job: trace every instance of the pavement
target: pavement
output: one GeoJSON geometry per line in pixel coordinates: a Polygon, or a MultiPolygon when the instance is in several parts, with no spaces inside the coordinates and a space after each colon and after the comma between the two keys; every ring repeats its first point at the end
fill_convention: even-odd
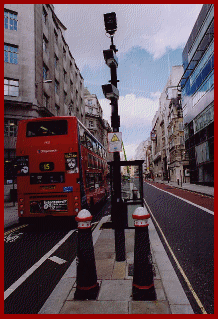
{"type": "Polygon", "coordinates": [[[155,182],[162,183],[166,184],[173,187],[187,190],[206,195],[213,197],[214,197],[214,187],[208,186],[200,185],[189,183],[182,183],[182,185],[175,182],[169,181],[170,182],[159,180],[155,180],[155,182]]]}
{"type": "MultiPolygon", "coordinates": [[[[82,301],[74,300],[74,295],[76,288],[76,279],[77,273],[76,264],[76,260],[74,260],[61,279],[38,313],[41,314],[194,314],[193,310],[189,302],[171,263],[157,233],[151,218],[149,220],[149,235],[154,273],[154,283],[157,299],[154,301],[134,301],[132,298],[132,290],[133,274],[131,270],[134,263],[134,229],[125,229],[125,238],[126,260],[121,262],[115,261],[115,248],[114,229],[103,228],[106,222],[110,221],[110,216],[104,216],[96,227],[92,233],[96,267],[97,276],[100,288],[96,300],[88,300],[82,301]]],[[[183,188],[211,196],[214,196],[214,188],[205,186],[190,184],[187,183],[182,185],[183,188]]],[[[5,203],[5,216],[14,213],[17,209],[17,204],[9,203],[5,203]]],[[[170,186],[179,187],[176,183],[169,182],[170,186]]],[[[6,217],[5,222],[8,222],[6,217]]]]}

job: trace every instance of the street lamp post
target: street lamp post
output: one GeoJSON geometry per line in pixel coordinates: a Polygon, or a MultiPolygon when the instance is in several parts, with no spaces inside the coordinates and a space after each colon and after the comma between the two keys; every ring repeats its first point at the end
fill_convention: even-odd
{"type": "MultiPolygon", "coordinates": [[[[111,73],[111,77],[110,84],[103,85],[102,88],[106,98],[110,99],[111,111],[111,125],[114,132],[119,132],[120,122],[120,118],[118,114],[118,104],[119,92],[117,88],[117,73],[118,61],[116,55],[117,50],[113,42],[113,36],[116,31],[117,27],[116,16],[115,11],[111,13],[104,14],[104,20],[106,32],[110,34],[111,41],[110,50],[103,50],[104,58],[106,63],[110,68],[111,73]]],[[[113,186],[111,215],[116,217],[116,221],[121,219],[116,216],[121,213],[119,209],[122,209],[121,186],[120,158],[120,152],[114,152],[114,156],[113,177],[112,175],[113,182],[113,186]]],[[[123,225],[119,225],[118,222],[113,221],[113,216],[112,221],[114,225],[115,233],[115,241],[116,261],[125,261],[125,236],[124,229],[123,225]]]]}

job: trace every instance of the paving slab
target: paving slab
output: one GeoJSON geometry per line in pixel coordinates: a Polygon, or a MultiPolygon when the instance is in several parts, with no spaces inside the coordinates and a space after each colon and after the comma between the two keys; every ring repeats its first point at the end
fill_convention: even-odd
{"type": "Polygon", "coordinates": [[[194,313],[191,306],[189,305],[172,305],[170,306],[172,314],[194,314],[194,313]]]}
{"type": "Polygon", "coordinates": [[[75,284],[76,276],[76,262],[74,261],[60,282],[60,286],[56,287],[55,292],[51,300],[46,302],[47,311],[38,312],[44,314],[52,313],[69,314],[173,314],[192,314],[193,312],[180,283],[154,227],[152,220],[149,223],[149,233],[151,244],[151,251],[154,273],[154,284],[157,297],[157,301],[136,301],[132,300],[132,290],[133,272],[128,272],[130,266],[132,267],[134,263],[134,229],[125,230],[126,256],[126,261],[122,262],[115,261],[115,254],[114,229],[101,229],[100,226],[95,229],[93,233],[95,258],[97,276],[100,288],[97,300],[90,300],[82,301],[74,300],[74,296],[76,288],[75,284]],[[66,291],[61,295],[61,286],[64,290],[66,285],[66,291]],[[69,284],[66,283],[69,279],[69,284]]]}
{"type": "Polygon", "coordinates": [[[112,279],[125,279],[126,275],[126,261],[122,261],[124,262],[116,262],[114,263],[114,267],[112,275],[112,279]]]}
{"type": "Polygon", "coordinates": [[[96,265],[97,278],[100,279],[111,279],[114,267],[114,262],[115,262],[114,258],[110,259],[106,259],[100,260],[98,259],[95,261],[96,265]]]}
{"type": "Polygon", "coordinates": [[[128,301],[87,301],[89,300],[81,302],[79,301],[66,301],[63,307],[60,312],[60,314],[128,314],[128,301]]]}
{"type": "Polygon", "coordinates": [[[120,301],[129,301],[131,300],[132,290],[132,280],[103,280],[101,286],[100,292],[99,293],[98,300],[102,300],[115,301],[119,300],[120,301]]]}
{"type": "Polygon", "coordinates": [[[130,313],[133,314],[171,314],[168,302],[166,301],[133,301],[131,302],[130,303],[130,313]]]}

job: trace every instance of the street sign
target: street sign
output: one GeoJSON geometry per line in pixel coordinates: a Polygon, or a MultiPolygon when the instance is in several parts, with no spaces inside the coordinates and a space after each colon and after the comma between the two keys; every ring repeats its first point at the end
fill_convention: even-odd
{"type": "Polygon", "coordinates": [[[110,153],[117,152],[121,152],[122,150],[122,133],[120,132],[114,132],[112,133],[108,133],[108,150],[110,153]]]}

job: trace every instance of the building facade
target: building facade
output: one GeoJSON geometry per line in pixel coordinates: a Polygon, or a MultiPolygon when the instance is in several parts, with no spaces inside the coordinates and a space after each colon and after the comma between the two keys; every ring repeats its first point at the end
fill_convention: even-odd
{"type": "Polygon", "coordinates": [[[191,183],[198,183],[211,186],[214,185],[214,4],[204,4],[193,28],[183,52],[183,61],[184,73],[181,80],[182,98],[182,105],[184,122],[185,140],[185,146],[189,155],[190,165],[190,179],[191,183]]]}
{"type": "MultiPolygon", "coordinates": [[[[96,95],[89,92],[87,88],[84,89],[85,112],[85,125],[94,136],[101,142],[104,147],[108,150],[108,133],[113,131],[107,121],[103,119],[103,111],[101,106],[96,95]]],[[[112,155],[109,153],[107,153],[107,160],[110,161],[112,160],[112,155]]]]}
{"type": "Polygon", "coordinates": [[[12,161],[15,156],[16,138],[17,128],[19,120],[39,117],[50,116],[75,115],[84,123],[85,119],[84,88],[84,81],[66,42],[64,36],[66,28],[61,22],[56,15],[52,4],[4,4],[4,117],[5,121],[4,126],[4,148],[5,170],[5,184],[12,179],[12,161]]]}
{"type": "Polygon", "coordinates": [[[189,165],[188,158],[185,151],[183,121],[181,101],[181,96],[179,84],[183,71],[183,66],[173,66],[169,78],[159,99],[159,108],[152,122],[151,143],[152,162],[151,169],[151,177],[161,180],[169,180],[175,182],[189,181],[188,176],[188,171],[189,165]]]}

